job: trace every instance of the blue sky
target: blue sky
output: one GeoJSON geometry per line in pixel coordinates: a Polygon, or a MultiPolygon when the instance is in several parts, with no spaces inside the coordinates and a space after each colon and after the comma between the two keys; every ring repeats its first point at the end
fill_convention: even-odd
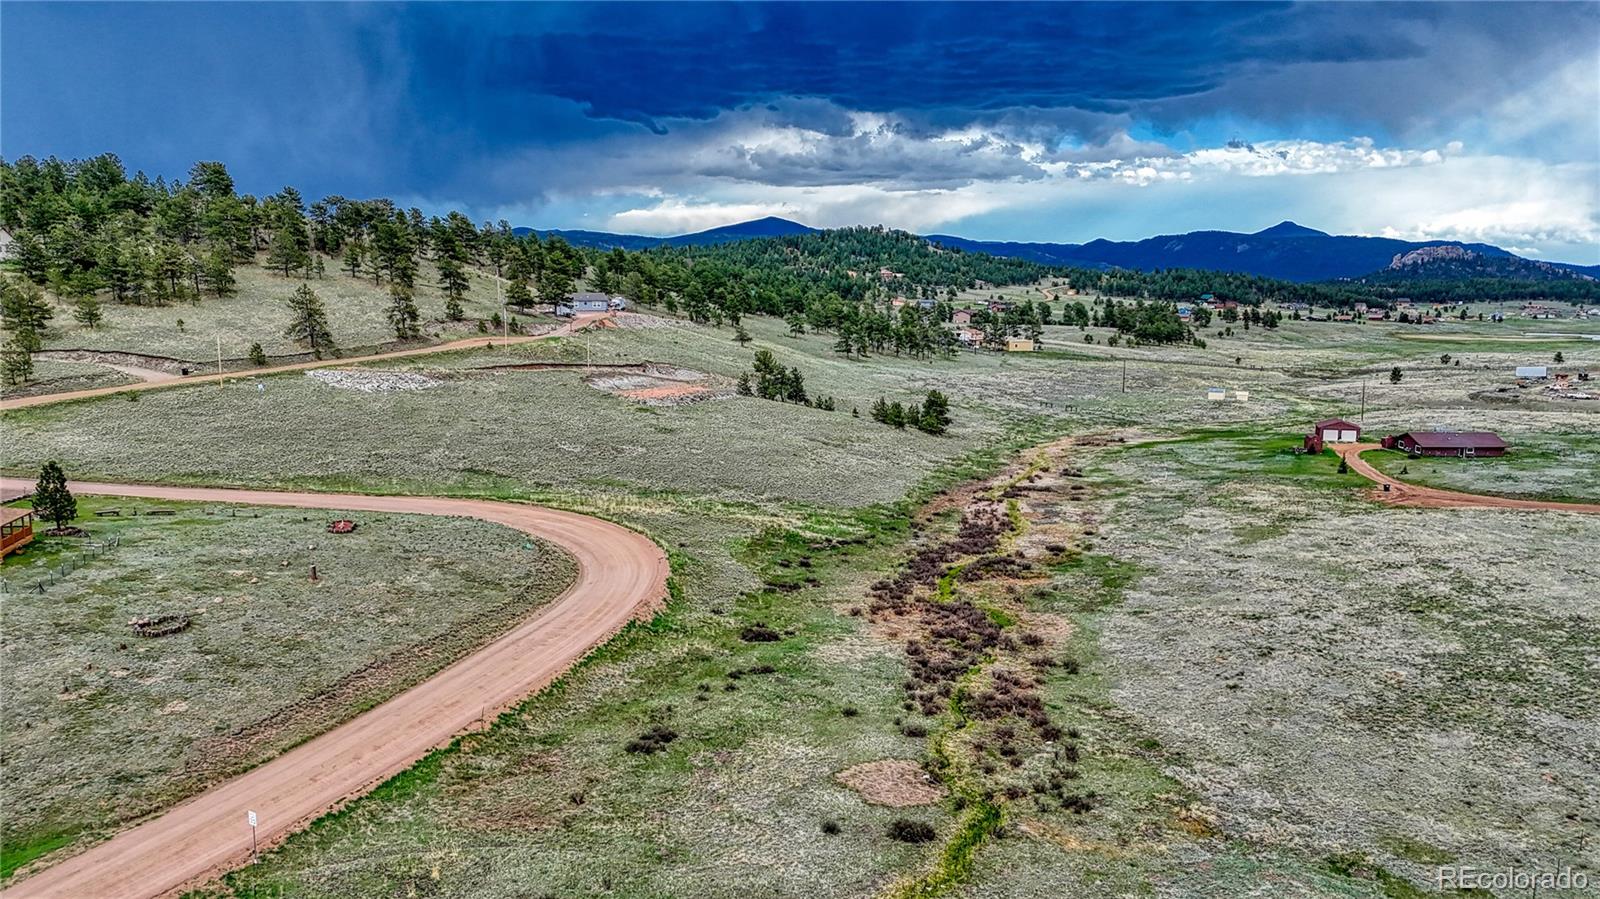
{"type": "Polygon", "coordinates": [[[522,224],[671,234],[774,213],[820,226],[871,223],[990,239],[1061,241],[1132,238],[1202,228],[1257,230],[1287,217],[1332,232],[1489,241],[1541,258],[1600,263],[1600,4],[1060,4],[1025,6],[990,4],[122,4],[0,3],[0,154],[73,157],[116,151],[130,168],[180,178],[196,159],[224,160],[243,189],[263,194],[292,183],[308,195],[389,196],[405,204],[522,224]]]}

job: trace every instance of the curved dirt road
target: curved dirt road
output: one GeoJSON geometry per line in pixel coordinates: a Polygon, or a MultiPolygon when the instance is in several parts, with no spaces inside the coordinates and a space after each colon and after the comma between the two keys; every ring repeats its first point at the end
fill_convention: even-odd
{"type": "MultiPolygon", "coordinates": [[[[415,763],[424,754],[546,685],[635,617],[649,617],[665,596],[668,563],[662,549],[641,534],[596,518],[542,507],[481,500],[82,483],[73,482],[74,492],[184,501],[251,504],[472,517],[509,526],[557,544],[577,558],[580,575],[571,587],[534,616],[426,681],[314,739],[234,779],[218,785],[112,838],[6,888],[5,899],[32,897],[154,897],[195,884],[245,862],[251,849],[246,811],[258,812],[260,842],[267,845],[415,763]]],[[[15,479],[0,479],[4,489],[20,486],[15,479]]]]}
{"type": "Polygon", "coordinates": [[[335,358],[241,370],[209,375],[173,376],[143,380],[136,383],[29,396],[0,399],[0,411],[51,404],[114,394],[208,384],[251,377],[404,358],[460,350],[531,342],[555,337],[568,336],[610,316],[606,313],[591,313],[578,316],[568,323],[547,333],[504,338],[491,335],[473,338],[465,338],[427,346],[354,357],[335,358]]]}
{"type": "Polygon", "coordinates": [[[1521,510],[1548,510],[1600,514],[1600,504],[1531,500],[1473,494],[1411,484],[1397,480],[1383,473],[1361,458],[1362,452],[1382,448],[1377,443],[1333,444],[1333,449],[1346,461],[1350,469],[1381,485],[1372,494],[1380,501],[1391,504],[1433,508],[1483,508],[1521,510]],[[1388,491],[1382,491],[1382,485],[1388,485],[1388,491]]]}

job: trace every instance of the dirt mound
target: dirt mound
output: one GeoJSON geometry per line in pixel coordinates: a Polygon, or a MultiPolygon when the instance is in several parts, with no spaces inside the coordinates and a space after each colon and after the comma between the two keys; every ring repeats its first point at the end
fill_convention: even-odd
{"type": "Polygon", "coordinates": [[[931,804],[944,797],[944,791],[917,763],[907,760],[886,759],[857,765],[840,772],[834,776],[839,783],[857,792],[869,803],[893,807],[903,807],[931,804]]]}

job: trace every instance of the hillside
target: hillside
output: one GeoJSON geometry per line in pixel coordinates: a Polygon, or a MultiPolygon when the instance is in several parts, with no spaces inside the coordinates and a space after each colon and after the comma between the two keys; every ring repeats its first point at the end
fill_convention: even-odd
{"type": "Polygon", "coordinates": [[[1047,264],[1147,270],[1176,267],[1247,273],[1291,281],[1314,281],[1358,277],[1387,266],[1394,257],[1429,246],[1462,246],[1482,256],[1511,256],[1507,251],[1485,244],[1462,244],[1446,242],[1414,242],[1388,238],[1332,235],[1287,221],[1252,234],[1223,231],[1202,231],[1153,237],[1142,240],[1117,242],[1102,239],[1083,244],[1019,243],[976,241],[934,234],[928,238],[948,247],[1020,257],[1047,264]]]}
{"type": "Polygon", "coordinates": [[[669,237],[661,237],[579,230],[516,228],[513,233],[522,236],[535,233],[542,239],[560,237],[572,246],[606,250],[617,248],[628,250],[642,250],[665,246],[673,247],[714,245],[756,238],[789,236],[816,233],[817,229],[777,217],[770,216],[760,219],[727,225],[699,232],[669,237]]]}

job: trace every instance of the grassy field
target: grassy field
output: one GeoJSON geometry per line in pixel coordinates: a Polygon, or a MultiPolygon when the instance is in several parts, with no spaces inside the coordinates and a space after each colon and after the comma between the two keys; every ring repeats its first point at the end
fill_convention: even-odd
{"type": "MultiPolygon", "coordinates": [[[[1263,887],[1298,896],[1412,896],[1438,862],[1595,865],[1583,799],[1599,788],[1583,747],[1595,745],[1594,605],[1581,588],[1593,518],[1402,509],[1371,505],[1332,456],[1293,452],[1316,417],[1362,414],[1370,432],[1476,423],[1530,448],[1574,441],[1596,420],[1582,405],[1530,408],[1485,399],[1525,357],[1522,348],[1473,350],[1460,367],[1385,327],[1296,323],[1212,341],[1210,349],[1087,346],[1073,327],[1051,352],[938,361],[835,356],[830,335],[788,336],[781,323],[749,318],[755,344],[741,348],[726,331],[661,320],[504,350],[475,350],[374,367],[426,376],[431,389],[360,393],[294,374],[218,391],[186,389],[6,413],[7,467],[59,457],[73,476],[506,496],[599,514],[650,534],[673,556],[675,597],[664,615],[627,633],[484,734],[463,739],[229,879],[222,892],[239,896],[848,895],[1244,895],[1263,887]],[[865,607],[868,585],[908,569],[907,556],[950,534],[971,480],[1036,464],[1032,448],[1066,433],[1081,440],[1052,447],[1048,477],[1009,500],[1006,544],[1036,563],[1027,577],[940,581],[944,599],[976,603],[1004,634],[1041,633],[1055,663],[1029,673],[1061,740],[1024,739],[1018,768],[987,754],[993,774],[947,763],[1000,737],[957,702],[933,714],[906,708],[907,636],[865,607]],[[803,372],[811,394],[836,397],[837,413],[742,397],[654,408],[594,388],[580,370],[498,370],[504,363],[666,363],[732,380],[762,347],[803,372]],[[924,764],[950,794],[937,803],[895,809],[867,802],[835,777],[858,763],[892,759],[924,764]],[[950,394],[955,423],[947,437],[888,429],[863,414],[877,396],[908,401],[933,387],[950,394]],[[887,835],[898,817],[931,825],[933,841],[914,845],[887,835]],[[658,726],[676,734],[658,753],[627,749],[658,726]],[[1210,385],[1250,390],[1249,402],[1207,403],[1210,385]],[[1038,789],[1054,778],[1083,803],[1077,811],[1038,789]],[[759,624],[777,639],[744,639],[759,624]]],[[[1593,461],[1584,455],[1523,458],[1525,488],[1585,477],[1593,461]]],[[[968,673],[972,690],[1023,658],[1004,646],[968,673]]],[[[1578,345],[1566,358],[1593,365],[1600,350],[1578,345]]]]}
{"type": "Polygon", "coordinates": [[[43,537],[2,564],[4,644],[0,648],[0,747],[6,763],[5,873],[39,852],[105,832],[263,760],[421,679],[517,621],[567,587],[577,570],[565,552],[504,527],[470,520],[359,513],[356,533],[330,536],[323,527],[340,513],[160,503],[80,496],[79,509],[99,554],[86,554],[79,539],[43,537]],[[163,615],[189,615],[192,625],[182,633],[152,639],[133,634],[130,620],[163,615]],[[175,511],[170,517],[147,514],[156,507],[175,511]],[[93,516],[112,508],[118,517],[93,516]]]}
{"type": "MultiPolygon", "coordinates": [[[[45,350],[96,350],[155,355],[205,363],[215,361],[218,339],[225,359],[244,359],[251,344],[258,341],[269,356],[298,353],[304,351],[283,335],[290,320],[285,302],[297,286],[308,282],[323,302],[335,342],[342,347],[369,347],[395,339],[386,316],[390,301],[387,284],[375,286],[370,277],[353,278],[328,258],[326,276],[306,282],[298,277],[285,278],[256,264],[236,267],[237,293],[224,299],[207,295],[198,302],[158,306],[139,306],[103,299],[104,322],[92,330],[74,322],[71,303],[51,298],[56,311],[45,343],[45,350]]],[[[470,289],[463,303],[467,321],[456,323],[445,320],[443,294],[438,290],[436,271],[426,262],[419,270],[415,298],[427,339],[441,340],[477,333],[476,321],[501,310],[492,273],[469,270],[470,289]]]]}

